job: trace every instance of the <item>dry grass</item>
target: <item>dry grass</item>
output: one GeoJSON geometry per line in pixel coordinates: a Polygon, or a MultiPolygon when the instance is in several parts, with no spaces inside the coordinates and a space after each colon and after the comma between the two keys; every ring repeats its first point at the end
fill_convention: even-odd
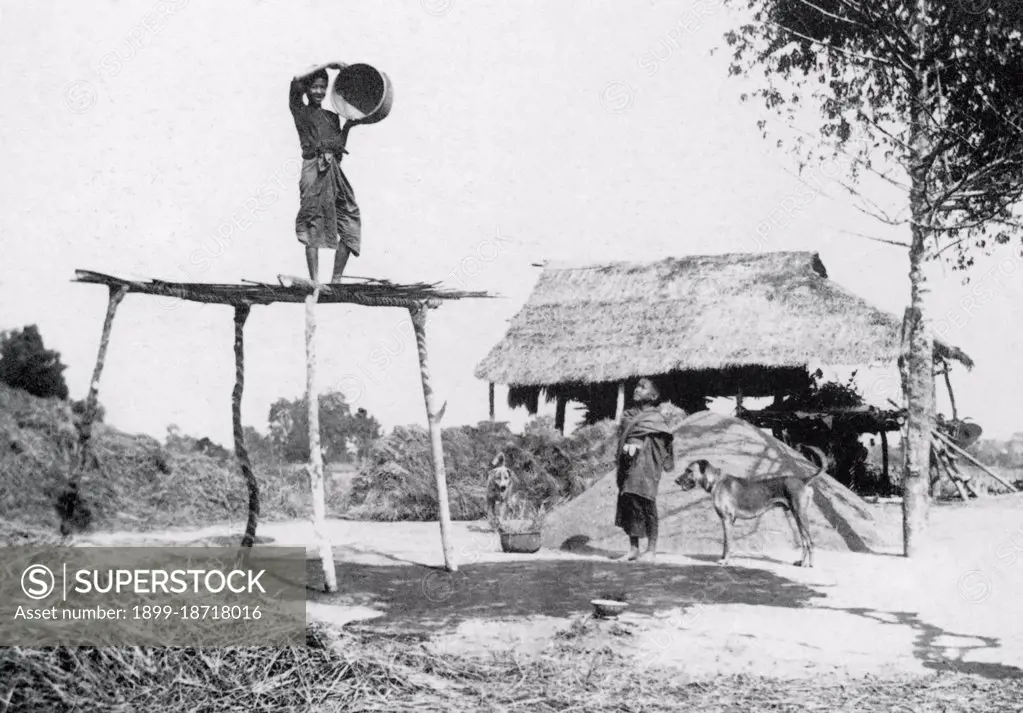
{"type": "Polygon", "coordinates": [[[505,514],[505,517],[491,523],[494,530],[500,533],[523,533],[540,532],[550,511],[560,505],[563,500],[557,499],[550,502],[544,502],[538,504],[523,500],[519,500],[513,503],[505,514]]]}
{"type": "Polygon", "coordinates": [[[481,659],[431,653],[420,639],[404,636],[338,635],[313,627],[306,647],[235,649],[86,648],[0,649],[0,711],[95,712],[115,713],[185,710],[195,713],[276,713],[292,711],[528,711],[532,713],[587,711],[595,713],[645,711],[835,711],[865,713],[939,711],[1017,710],[1023,691],[1023,680],[992,681],[952,673],[921,678],[833,680],[781,680],[742,676],[693,681],[678,669],[642,668],[616,654],[611,643],[587,647],[569,636],[557,639],[550,650],[535,658],[517,658],[510,654],[481,659]]]}

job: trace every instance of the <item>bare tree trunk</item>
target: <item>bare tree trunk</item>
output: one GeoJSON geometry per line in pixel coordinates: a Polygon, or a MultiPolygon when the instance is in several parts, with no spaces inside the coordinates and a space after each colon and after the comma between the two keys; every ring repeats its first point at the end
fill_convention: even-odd
{"type": "Polygon", "coordinates": [[[919,53],[915,81],[916,99],[913,103],[910,124],[910,204],[912,220],[909,260],[910,264],[911,299],[904,323],[905,362],[903,387],[907,400],[906,453],[903,486],[903,524],[904,556],[911,557],[922,554],[926,549],[928,517],[931,434],[934,423],[934,359],[933,340],[925,314],[925,301],[928,290],[924,269],[927,241],[932,235],[926,188],[932,148],[926,123],[931,106],[926,69],[928,0],[918,0],[914,35],[919,53]]]}

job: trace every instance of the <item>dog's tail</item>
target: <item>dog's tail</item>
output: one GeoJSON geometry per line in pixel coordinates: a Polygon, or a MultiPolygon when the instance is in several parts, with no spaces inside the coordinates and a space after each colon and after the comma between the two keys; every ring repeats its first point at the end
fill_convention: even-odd
{"type": "Polygon", "coordinates": [[[805,448],[814,452],[820,462],[819,471],[806,481],[806,484],[809,484],[825,473],[829,465],[829,460],[823,450],[814,446],[807,445],[805,448]]]}

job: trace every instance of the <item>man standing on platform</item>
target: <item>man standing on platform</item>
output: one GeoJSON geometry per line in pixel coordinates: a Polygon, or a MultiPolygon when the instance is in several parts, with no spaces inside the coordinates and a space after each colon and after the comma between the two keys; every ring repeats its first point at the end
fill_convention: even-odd
{"type": "Polygon", "coordinates": [[[339,115],[322,107],[328,88],[327,68],[341,70],[347,65],[334,62],[318,66],[292,79],[289,97],[289,105],[300,140],[303,161],[300,182],[300,207],[296,219],[296,236],[305,247],[307,264],[311,280],[318,283],[318,249],[323,248],[336,250],[331,283],[340,281],[350,255],[359,256],[361,247],[361,217],[352,187],[340,167],[351,123],[346,120],[342,128],[339,115]]]}
{"type": "Polygon", "coordinates": [[[619,492],[617,504],[615,525],[622,528],[630,538],[630,551],[623,559],[630,561],[642,558],[654,561],[658,536],[658,517],[656,499],[661,473],[674,469],[673,434],[657,405],[660,400],[659,390],[649,378],[643,378],[637,383],[633,398],[638,406],[623,413],[617,450],[618,455],[617,482],[619,492]],[[648,547],[642,554],[639,549],[640,538],[648,538],[648,547]]]}

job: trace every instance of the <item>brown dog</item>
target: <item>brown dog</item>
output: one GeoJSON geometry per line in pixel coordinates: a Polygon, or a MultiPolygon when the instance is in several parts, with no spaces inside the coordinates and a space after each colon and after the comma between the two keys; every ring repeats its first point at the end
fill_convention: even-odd
{"type": "Polygon", "coordinates": [[[807,446],[818,455],[821,463],[819,471],[810,478],[804,479],[792,476],[779,477],[752,481],[726,474],[706,460],[694,460],[674,482],[684,490],[690,490],[698,485],[711,494],[713,505],[722,523],[724,538],[724,549],[720,564],[731,564],[730,547],[734,523],[737,518],[748,519],[758,518],[772,507],[779,506],[792,513],[797,525],[802,547],[802,558],[793,564],[797,566],[812,567],[813,544],[808,525],[807,515],[812,495],[810,483],[825,472],[828,464],[825,454],[818,448],[807,446]]]}
{"type": "Polygon", "coordinates": [[[491,469],[488,473],[487,478],[486,506],[488,520],[493,524],[500,522],[506,516],[512,495],[512,472],[505,464],[505,457],[503,453],[498,453],[491,464],[491,469]]]}

